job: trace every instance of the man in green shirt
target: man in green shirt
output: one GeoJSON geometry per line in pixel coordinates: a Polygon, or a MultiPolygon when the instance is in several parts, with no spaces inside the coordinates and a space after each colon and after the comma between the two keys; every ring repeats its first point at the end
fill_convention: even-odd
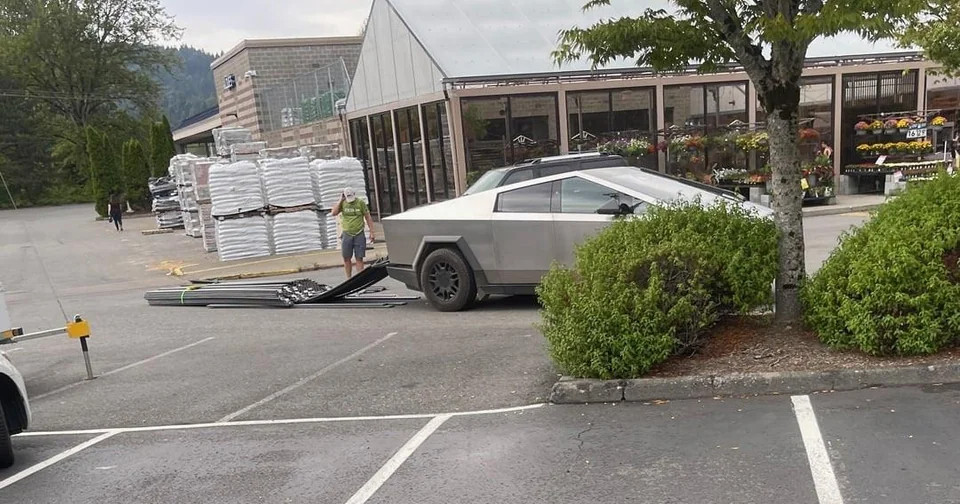
{"type": "Polygon", "coordinates": [[[341,242],[341,250],[347,279],[351,277],[353,268],[352,259],[355,258],[357,272],[363,271],[364,267],[363,261],[367,244],[364,232],[364,221],[370,229],[371,244],[375,239],[373,221],[367,205],[364,201],[357,198],[353,188],[346,187],[343,192],[339,201],[330,212],[332,216],[341,215],[341,225],[342,229],[341,242]]]}

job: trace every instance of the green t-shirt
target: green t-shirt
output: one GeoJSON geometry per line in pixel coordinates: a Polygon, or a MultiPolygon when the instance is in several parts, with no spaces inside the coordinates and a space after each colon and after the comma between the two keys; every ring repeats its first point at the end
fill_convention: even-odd
{"type": "Polygon", "coordinates": [[[358,198],[351,202],[344,201],[341,206],[342,231],[352,236],[356,236],[364,232],[364,217],[369,211],[366,203],[358,198]]]}

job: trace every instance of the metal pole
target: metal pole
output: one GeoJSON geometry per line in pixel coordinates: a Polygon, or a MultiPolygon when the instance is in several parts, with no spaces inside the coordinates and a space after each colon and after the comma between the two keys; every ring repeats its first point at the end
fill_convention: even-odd
{"type": "Polygon", "coordinates": [[[17,210],[17,207],[15,201],[3,176],[2,171],[0,171],[0,181],[3,181],[2,182],[10,200],[13,206],[14,210],[17,210]]]}
{"type": "Polygon", "coordinates": [[[333,84],[332,80],[331,67],[329,66],[327,67],[328,81],[328,92],[330,96],[331,106],[331,111],[332,115],[336,115],[336,99],[333,90],[333,84]]]}
{"type": "Polygon", "coordinates": [[[93,372],[91,362],[89,356],[87,342],[87,337],[81,337],[80,340],[83,355],[86,369],[87,376],[86,380],[91,380],[95,378],[93,372]]]}

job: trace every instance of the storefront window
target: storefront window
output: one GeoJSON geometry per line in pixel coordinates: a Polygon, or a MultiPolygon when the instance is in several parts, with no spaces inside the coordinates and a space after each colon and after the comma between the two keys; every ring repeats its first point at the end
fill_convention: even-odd
{"type": "Polygon", "coordinates": [[[707,142],[705,138],[717,137],[733,128],[743,128],[748,121],[746,83],[731,83],[666,87],[664,91],[664,104],[665,122],[669,147],[667,151],[667,168],[670,173],[707,182],[711,181],[714,170],[748,167],[746,156],[737,150],[732,142],[707,142]]]}
{"type": "MultiPolygon", "coordinates": [[[[834,101],[833,77],[811,77],[802,79],[799,111],[798,115],[801,155],[805,161],[812,161],[819,151],[821,142],[826,142],[829,146],[833,145],[834,101]]],[[[757,122],[766,122],[767,113],[758,101],[757,106],[757,122]]]]}
{"type": "Polygon", "coordinates": [[[378,191],[377,196],[381,217],[401,212],[399,197],[399,187],[395,162],[395,157],[391,112],[370,116],[373,137],[374,155],[373,161],[377,178],[378,191]]]}
{"type": "MultiPolygon", "coordinates": [[[[626,89],[611,91],[572,92],[567,94],[568,121],[570,138],[569,144],[571,152],[582,152],[594,150],[605,145],[624,143],[634,139],[642,139],[652,145],[655,144],[655,126],[654,94],[652,89],[626,89]]],[[[650,167],[656,167],[656,153],[647,153],[642,157],[643,165],[650,167]]]]}
{"type": "Polygon", "coordinates": [[[425,129],[425,136],[428,142],[426,167],[426,173],[432,193],[432,201],[445,200],[455,196],[455,182],[449,126],[444,102],[429,103],[422,107],[425,129]]]}
{"type": "Polygon", "coordinates": [[[840,124],[842,137],[841,148],[836,150],[840,152],[842,165],[863,161],[857,152],[854,125],[864,116],[898,112],[913,111],[917,109],[917,70],[884,73],[876,73],[847,75],[843,77],[843,99],[841,120],[840,124]]]}
{"type": "Polygon", "coordinates": [[[424,165],[418,107],[409,107],[395,111],[399,147],[397,150],[401,168],[401,195],[405,209],[421,205],[427,203],[426,181],[424,174],[424,165]]]}
{"type": "Polygon", "coordinates": [[[467,98],[462,100],[462,120],[467,153],[467,186],[488,170],[516,163],[525,159],[559,154],[557,110],[556,95],[526,95],[486,98],[467,98]]]}
{"type": "Polygon", "coordinates": [[[370,210],[373,215],[379,215],[378,205],[375,197],[376,193],[374,182],[375,174],[373,168],[373,164],[370,159],[370,148],[366,117],[354,120],[350,121],[351,150],[354,157],[360,161],[364,169],[365,190],[370,204],[370,210]]]}
{"type": "Polygon", "coordinates": [[[947,77],[936,72],[932,72],[927,74],[927,94],[926,109],[931,110],[940,110],[936,114],[943,116],[948,120],[946,126],[941,132],[937,132],[936,145],[937,152],[943,152],[945,144],[950,144],[958,129],[957,122],[960,117],[960,77],[947,77]]]}

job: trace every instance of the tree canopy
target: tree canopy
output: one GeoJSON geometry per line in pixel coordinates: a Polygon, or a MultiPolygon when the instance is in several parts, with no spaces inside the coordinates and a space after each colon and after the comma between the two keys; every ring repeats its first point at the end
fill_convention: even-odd
{"type": "MultiPolygon", "coordinates": [[[[928,56],[940,60],[951,71],[960,61],[960,3],[955,0],[671,0],[672,10],[648,9],[639,17],[623,17],[605,20],[588,27],[574,27],[561,31],[558,47],[553,54],[558,63],[587,57],[596,67],[619,58],[634,59],[638,65],[651,67],[659,71],[678,70],[695,63],[701,72],[711,72],[728,63],[739,64],[756,87],[759,101],[768,113],[766,123],[769,139],[773,194],[772,204],[780,236],[776,302],[778,319],[785,322],[797,321],[800,316],[799,287],[805,276],[800,158],[797,140],[801,77],[808,48],[815,39],[851,32],[871,41],[894,40],[904,46],[918,45],[928,50],[928,56]]],[[[589,0],[584,9],[612,4],[611,0],[589,0]]]]}

